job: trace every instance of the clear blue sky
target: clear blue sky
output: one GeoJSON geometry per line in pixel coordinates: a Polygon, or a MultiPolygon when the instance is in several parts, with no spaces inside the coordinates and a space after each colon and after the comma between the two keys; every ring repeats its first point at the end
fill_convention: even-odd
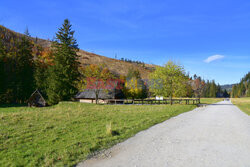
{"type": "Polygon", "coordinates": [[[182,64],[188,72],[192,74],[196,73],[206,79],[215,79],[216,82],[221,84],[236,83],[250,70],[250,1],[248,0],[183,0],[70,0],[41,0],[37,1],[33,0],[7,0],[1,2],[0,11],[0,24],[18,32],[24,32],[27,26],[32,36],[36,36],[47,39],[52,39],[55,33],[62,23],[65,18],[69,18],[76,32],[76,36],[80,48],[95,53],[114,58],[116,54],[118,58],[126,58],[143,61],[147,63],[162,65],[169,60],[173,60],[182,64]]]}

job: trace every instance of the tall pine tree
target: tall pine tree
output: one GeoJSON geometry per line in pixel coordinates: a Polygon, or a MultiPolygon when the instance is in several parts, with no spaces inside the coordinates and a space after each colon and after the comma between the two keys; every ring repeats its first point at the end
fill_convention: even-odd
{"type": "Polygon", "coordinates": [[[18,47],[16,61],[17,62],[16,67],[16,76],[17,78],[16,87],[18,103],[22,103],[26,102],[26,101],[34,90],[34,62],[32,52],[33,45],[30,40],[29,40],[27,35],[24,35],[21,40],[18,44],[18,47]]]}
{"type": "Polygon", "coordinates": [[[76,41],[74,38],[74,31],[72,31],[71,25],[68,19],[65,19],[62,26],[56,34],[56,38],[52,45],[54,54],[54,60],[53,64],[50,68],[48,74],[48,86],[47,90],[48,102],[50,104],[56,104],[60,101],[66,101],[71,99],[77,92],[77,88],[76,83],[80,75],[78,68],[79,64],[77,60],[78,58],[76,51],[78,50],[78,46],[76,41]]]}
{"type": "Polygon", "coordinates": [[[0,40],[0,102],[3,103],[4,99],[3,100],[4,96],[3,98],[5,91],[5,80],[6,76],[4,75],[6,75],[4,71],[4,63],[6,55],[6,51],[4,46],[2,42],[2,40],[0,40]]]}

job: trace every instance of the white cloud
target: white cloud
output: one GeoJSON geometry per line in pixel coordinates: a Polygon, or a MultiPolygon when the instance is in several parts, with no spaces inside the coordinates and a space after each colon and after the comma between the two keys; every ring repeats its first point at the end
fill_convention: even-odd
{"type": "Polygon", "coordinates": [[[226,56],[220,55],[214,55],[209,57],[205,60],[203,61],[207,63],[208,63],[212,62],[216,60],[222,59],[226,56]]]}

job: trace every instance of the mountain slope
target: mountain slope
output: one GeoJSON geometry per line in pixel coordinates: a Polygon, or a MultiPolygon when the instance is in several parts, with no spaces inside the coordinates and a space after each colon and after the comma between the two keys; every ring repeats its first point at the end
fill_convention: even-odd
{"type": "Polygon", "coordinates": [[[229,92],[233,91],[232,90],[233,85],[236,85],[234,84],[227,84],[225,85],[221,85],[221,89],[223,90],[227,90],[229,92]]]}
{"type": "MultiPolygon", "coordinates": [[[[102,64],[114,73],[114,74],[119,75],[127,75],[129,69],[133,68],[139,70],[143,79],[148,78],[150,72],[154,70],[156,66],[154,65],[149,64],[145,64],[145,65],[127,62],[111,58],[88,52],[83,50],[79,50],[78,54],[79,56],[79,60],[82,66],[88,65],[91,64],[102,64]]],[[[7,46],[12,44],[15,38],[16,41],[20,40],[23,35],[23,34],[18,33],[11,30],[5,27],[0,25],[0,36],[3,41],[7,46]]],[[[38,46],[42,46],[43,48],[47,48],[51,46],[51,41],[38,38],[30,37],[30,38],[34,43],[34,44],[38,46]]]]}

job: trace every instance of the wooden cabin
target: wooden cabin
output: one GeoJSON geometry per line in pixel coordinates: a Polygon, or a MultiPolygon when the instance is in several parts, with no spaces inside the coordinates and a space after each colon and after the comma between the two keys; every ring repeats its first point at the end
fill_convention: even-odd
{"type": "MultiPolygon", "coordinates": [[[[117,89],[111,89],[109,90],[100,90],[98,97],[98,102],[101,103],[106,103],[108,99],[123,99],[125,97],[122,91],[117,89]]],[[[79,102],[88,103],[95,103],[96,96],[95,91],[96,90],[90,89],[86,89],[85,91],[81,92],[78,93],[75,97],[79,102]]]]}
{"type": "Polygon", "coordinates": [[[38,90],[35,90],[32,94],[28,100],[28,106],[31,107],[44,107],[46,106],[46,102],[42,95],[41,94],[38,90]]]}

